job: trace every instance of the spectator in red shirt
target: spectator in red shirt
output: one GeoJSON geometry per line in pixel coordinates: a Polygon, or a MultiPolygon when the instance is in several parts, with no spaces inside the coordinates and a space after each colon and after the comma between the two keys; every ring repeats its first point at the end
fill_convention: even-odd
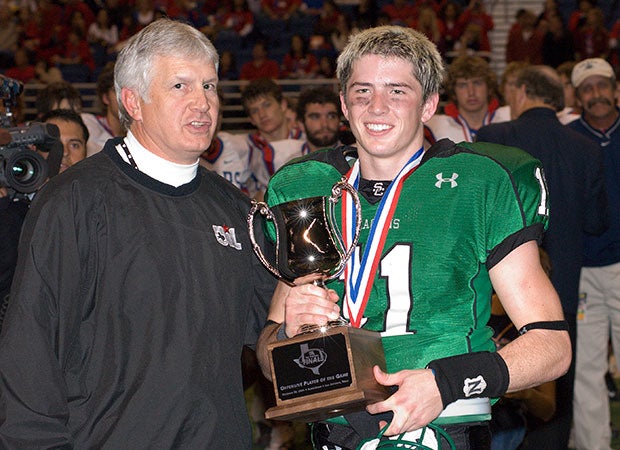
{"type": "Polygon", "coordinates": [[[411,19],[417,14],[414,6],[406,0],[394,0],[393,2],[385,4],[381,9],[380,12],[388,15],[390,19],[390,23],[393,25],[407,26],[411,19]]]}
{"type": "Polygon", "coordinates": [[[63,10],[57,5],[52,3],[48,0],[42,0],[38,2],[37,10],[33,11],[27,6],[22,7],[20,11],[20,20],[22,28],[22,33],[20,37],[20,41],[24,47],[34,54],[35,60],[44,60],[49,62],[52,56],[58,53],[62,47],[64,37],[63,32],[62,18],[63,10]]]}
{"type": "Polygon", "coordinates": [[[115,48],[118,43],[119,39],[118,27],[114,24],[110,22],[107,9],[102,9],[97,12],[96,19],[88,28],[87,38],[97,67],[103,67],[108,62],[115,60],[117,55],[115,48]]]}
{"type": "Polygon", "coordinates": [[[35,66],[30,63],[26,49],[22,48],[18,48],[14,54],[15,65],[7,69],[4,74],[8,77],[15,79],[25,84],[36,79],[35,66]]]}
{"type": "Polygon", "coordinates": [[[63,0],[64,8],[65,25],[70,26],[71,19],[76,11],[80,13],[84,21],[85,25],[85,31],[96,20],[96,16],[92,9],[88,6],[87,2],[79,0],[63,0]]]}
{"type": "Polygon", "coordinates": [[[480,26],[473,23],[466,24],[466,26],[458,41],[454,45],[454,50],[446,55],[450,57],[449,62],[454,58],[467,55],[470,56],[478,56],[489,62],[491,53],[488,40],[483,39],[482,31],[480,26]]]}
{"type": "Polygon", "coordinates": [[[201,28],[207,24],[207,17],[200,6],[194,0],[174,0],[168,5],[167,12],[168,17],[175,19],[173,20],[183,21],[198,29],[201,28]]]}
{"type": "Polygon", "coordinates": [[[64,50],[60,54],[52,56],[52,62],[58,66],[62,73],[64,79],[70,82],[88,82],[94,69],[94,59],[89,45],[84,36],[76,29],[69,30],[69,32],[64,50]]]}
{"type": "Polygon", "coordinates": [[[314,30],[315,34],[324,35],[327,39],[334,32],[337,30],[339,21],[343,15],[334,0],[324,0],[323,5],[317,18],[317,20],[314,26],[314,30]]]}
{"type": "Polygon", "coordinates": [[[220,51],[229,50],[234,54],[238,54],[242,48],[248,48],[254,40],[254,16],[249,8],[247,0],[233,0],[230,5],[226,2],[222,2],[214,15],[210,16],[211,26],[211,34],[207,33],[207,36],[211,37],[214,44],[220,51]]]}
{"type": "Polygon", "coordinates": [[[459,23],[464,31],[469,25],[475,25],[479,28],[480,50],[485,52],[490,51],[491,47],[488,36],[488,32],[494,28],[494,23],[492,18],[486,11],[481,0],[472,0],[468,6],[462,13],[459,18],[459,23]]]}
{"type": "Polygon", "coordinates": [[[254,16],[250,11],[247,4],[247,0],[232,0],[232,8],[224,17],[224,24],[225,28],[233,31],[243,38],[252,32],[254,25],[254,16]]]}
{"type": "Polygon", "coordinates": [[[89,40],[88,39],[88,27],[85,19],[82,12],[79,10],[74,10],[68,20],[66,24],[64,24],[60,35],[61,36],[62,44],[60,48],[61,52],[65,50],[67,41],[69,40],[69,35],[71,31],[75,31],[78,36],[85,41],[89,40]]]}
{"type": "Polygon", "coordinates": [[[578,8],[574,11],[573,11],[569,17],[568,24],[568,28],[571,33],[575,33],[577,30],[585,25],[587,12],[596,6],[596,0],[580,0],[578,3],[578,8]]]}
{"type": "Polygon", "coordinates": [[[620,18],[613,24],[609,36],[610,58],[610,62],[613,67],[617,67],[620,63],[620,54],[619,56],[620,48],[620,18]]]}
{"type": "MultiPolygon", "coordinates": [[[[30,10],[30,8],[24,6],[20,9],[18,17],[19,21],[19,29],[18,46],[27,50],[32,56],[39,57],[38,50],[42,45],[44,41],[44,24],[43,17],[30,10]]],[[[43,58],[36,58],[39,60],[43,58]]]]}
{"type": "Polygon", "coordinates": [[[284,55],[281,74],[282,78],[315,78],[319,70],[317,58],[308,50],[308,41],[299,34],[296,34],[291,37],[290,48],[289,52],[284,55]]]}
{"type": "Polygon", "coordinates": [[[542,43],[544,37],[542,33],[536,26],[537,17],[533,12],[527,9],[519,9],[516,15],[516,20],[511,27],[509,32],[505,55],[507,64],[514,61],[521,61],[533,64],[542,64],[542,43]]]}
{"type": "Polygon", "coordinates": [[[245,80],[253,80],[261,78],[269,78],[276,79],[280,78],[280,69],[277,61],[268,57],[266,45],[263,41],[256,41],[252,50],[252,59],[242,65],[240,73],[240,79],[245,80]]]}
{"type": "Polygon", "coordinates": [[[445,31],[445,27],[442,20],[438,16],[433,7],[427,4],[420,6],[417,18],[410,21],[410,26],[425,35],[437,46],[439,51],[443,54],[445,53],[445,48],[443,38],[445,31]]]}
{"type": "MultiPolygon", "coordinates": [[[[235,32],[231,30],[226,30],[225,21],[226,16],[231,12],[231,3],[224,1],[218,4],[212,14],[208,15],[206,23],[203,27],[200,27],[200,31],[204,33],[210,40],[215,41],[219,37],[222,39],[232,38],[235,42],[235,46],[241,41],[241,37],[235,32]]],[[[217,43],[215,48],[225,48],[223,47],[218,47],[217,43]]]]}
{"type": "Polygon", "coordinates": [[[440,12],[439,16],[444,25],[443,38],[445,53],[450,52],[454,49],[454,45],[459,39],[463,30],[458,20],[461,12],[460,9],[460,5],[454,1],[447,1],[443,6],[440,12]]]}
{"type": "Polygon", "coordinates": [[[586,14],[586,22],[584,26],[578,29],[575,33],[575,56],[578,61],[591,58],[599,58],[606,59],[609,55],[609,33],[606,28],[604,22],[604,14],[600,8],[591,8],[586,14]]]}
{"type": "Polygon", "coordinates": [[[261,5],[261,11],[271,19],[285,21],[289,19],[294,15],[298,13],[301,5],[301,0],[262,0],[261,5]]]}

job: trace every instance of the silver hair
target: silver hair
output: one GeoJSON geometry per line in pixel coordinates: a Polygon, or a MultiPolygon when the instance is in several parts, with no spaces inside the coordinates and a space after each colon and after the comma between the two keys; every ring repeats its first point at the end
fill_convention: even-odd
{"type": "Polygon", "coordinates": [[[133,120],[124,107],[121,97],[121,88],[128,88],[134,90],[145,101],[149,101],[148,93],[153,77],[153,67],[156,56],[172,56],[190,59],[202,58],[214,64],[217,73],[219,65],[219,57],[216,49],[204,34],[190,25],[164,18],[155,21],[130,38],[127,44],[120,52],[115,65],[114,82],[119,108],[119,115],[120,121],[128,130],[133,120]]]}
{"type": "Polygon", "coordinates": [[[424,102],[432,95],[439,92],[442,84],[444,72],[444,66],[442,58],[435,45],[423,34],[409,28],[397,26],[381,26],[362,31],[350,37],[349,41],[337,59],[337,74],[340,84],[341,91],[346,95],[346,86],[351,76],[353,63],[365,55],[377,55],[388,58],[397,57],[411,63],[414,76],[422,86],[424,102]]]}

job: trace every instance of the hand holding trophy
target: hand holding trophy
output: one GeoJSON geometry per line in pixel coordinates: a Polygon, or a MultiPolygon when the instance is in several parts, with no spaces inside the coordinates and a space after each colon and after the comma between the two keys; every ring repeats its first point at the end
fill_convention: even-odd
{"type": "MultiPolygon", "coordinates": [[[[303,325],[299,335],[269,345],[268,352],[277,405],[266,411],[266,419],[314,421],[362,409],[368,404],[385,398],[389,395],[387,389],[375,382],[371,367],[378,365],[385,371],[385,360],[379,333],[349,326],[344,318],[324,323],[303,325]]],[[[330,197],[314,197],[286,202],[272,207],[262,202],[254,202],[248,216],[248,225],[254,250],[263,265],[281,280],[293,286],[296,278],[316,273],[323,275],[314,284],[325,286],[323,282],[338,278],[355,249],[361,228],[361,207],[356,189],[343,180],[333,185],[330,197]],[[254,238],[254,219],[257,212],[275,225],[276,247],[276,261],[274,266],[265,256],[254,238]],[[337,226],[335,207],[346,191],[354,205],[354,231],[349,243],[345,242],[337,226]]]]}

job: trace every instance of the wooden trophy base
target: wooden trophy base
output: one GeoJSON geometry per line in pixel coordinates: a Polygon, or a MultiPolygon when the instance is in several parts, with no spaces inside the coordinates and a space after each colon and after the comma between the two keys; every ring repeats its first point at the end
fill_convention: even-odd
{"type": "Polygon", "coordinates": [[[390,396],[388,388],[377,383],[372,372],[373,365],[377,365],[385,372],[386,366],[380,333],[347,326],[338,326],[324,331],[316,331],[270,344],[268,349],[276,400],[276,406],[267,410],[265,415],[266,419],[312,422],[364,409],[367,404],[382,400],[390,396]]]}

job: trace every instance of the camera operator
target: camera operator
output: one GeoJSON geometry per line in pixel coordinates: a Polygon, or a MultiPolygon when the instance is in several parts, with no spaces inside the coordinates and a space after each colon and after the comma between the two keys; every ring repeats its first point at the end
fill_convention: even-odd
{"type": "MultiPolygon", "coordinates": [[[[79,114],[71,110],[52,110],[41,118],[46,125],[45,130],[52,130],[56,128],[59,132],[61,144],[53,145],[53,148],[36,149],[37,154],[41,155],[47,163],[47,174],[42,181],[40,186],[31,192],[20,192],[0,183],[0,330],[1,330],[4,311],[8,303],[8,297],[17,259],[19,237],[23,221],[28,210],[31,200],[47,179],[64,170],[86,157],[86,145],[88,138],[88,131],[79,114]]],[[[7,130],[0,129],[1,135],[10,134],[7,130]]],[[[2,140],[0,140],[0,148],[2,148],[2,140]]],[[[28,148],[22,151],[29,152],[28,148]]]]}
{"type": "MultiPolygon", "coordinates": [[[[87,144],[89,137],[89,131],[82,119],[79,113],[69,109],[57,109],[49,112],[42,116],[41,121],[45,123],[55,125],[59,128],[60,136],[63,146],[63,155],[59,170],[59,173],[61,173],[76,163],[86,158],[87,154],[87,144]]],[[[39,153],[45,158],[47,158],[46,153],[39,153]]]]}
{"type": "MultiPolygon", "coordinates": [[[[11,111],[23,89],[20,83],[15,80],[0,75],[0,159],[0,331],[2,323],[17,259],[18,243],[23,221],[33,196],[48,179],[58,173],[61,163],[65,158],[61,140],[58,126],[51,119],[49,124],[34,123],[27,127],[13,127],[15,121],[11,111]]],[[[82,147],[85,153],[87,130],[82,147]]]]}

